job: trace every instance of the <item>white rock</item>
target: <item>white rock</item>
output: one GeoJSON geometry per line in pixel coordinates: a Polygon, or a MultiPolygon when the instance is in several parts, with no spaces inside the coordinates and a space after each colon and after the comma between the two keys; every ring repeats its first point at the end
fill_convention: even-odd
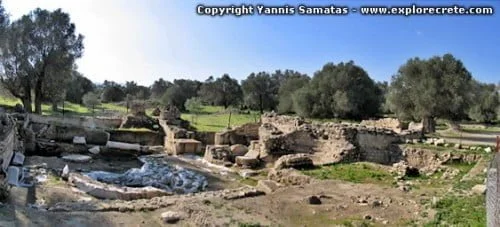
{"type": "Polygon", "coordinates": [[[486,192],[486,185],[482,184],[477,184],[479,185],[474,185],[476,186],[472,187],[472,192],[478,194],[485,194],[486,192]]]}
{"type": "Polygon", "coordinates": [[[73,143],[76,144],[80,144],[84,145],[86,144],[86,140],[85,137],[76,136],[74,137],[73,138],[73,143]]]}
{"type": "Polygon", "coordinates": [[[161,215],[161,217],[164,222],[168,224],[174,224],[178,222],[180,220],[184,218],[182,213],[173,211],[166,211],[168,212],[163,212],[161,215]]]}
{"type": "Polygon", "coordinates": [[[90,161],[92,159],[91,157],[86,155],[81,155],[75,154],[73,155],[67,155],[62,157],[63,160],[67,161],[83,163],[90,161]]]}
{"type": "Polygon", "coordinates": [[[139,151],[141,150],[141,146],[138,144],[125,143],[121,142],[108,141],[106,145],[106,147],[114,149],[128,150],[132,150],[139,151]]]}
{"type": "Polygon", "coordinates": [[[61,177],[64,179],[67,179],[69,175],[69,171],[70,173],[68,165],[65,165],[65,166],[62,171],[61,177]]]}
{"type": "Polygon", "coordinates": [[[100,152],[100,150],[99,146],[95,146],[87,150],[91,153],[94,154],[99,154],[100,152]]]}
{"type": "Polygon", "coordinates": [[[491,153],[492,152],[492,148],[491,147],[487,147],[483,150],[487,153],[491,153]]]}

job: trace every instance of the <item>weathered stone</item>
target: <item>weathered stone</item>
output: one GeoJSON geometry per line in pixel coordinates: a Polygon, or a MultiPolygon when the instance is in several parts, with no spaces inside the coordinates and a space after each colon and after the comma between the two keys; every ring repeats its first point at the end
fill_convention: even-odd
{"type": "Polygon", "coordinates": [[[254,168],[259,165],[259,160],[255,158],[251,157],[243,156],[237,156],[235,159],[235,164],[243,168],[254,168]]]}
{"type": "Polygon", "coordinates": [[[259,180],[257,184],[256,189],[263,192],[267,194],[270,194],[278,189],[280,186],[277,182],[270,180],[259,180]]]}
{"type": "Polygon", "coordinates": [[[12,162],[13,165],[21,165],[21,167],[24,163],[25,158],[24,154],[23,154],[19,152],[15,152],[12,162]]]}
{"type": "Polygon", "coordinates": [[[79,189],[83,191],[92,196],[103,199],[112,199],[129,200],[151,198],[155,197],[162,196],[172,195],[172,193],[162,190],[148,186],[148,187],[137,188],[127,187],[122,187],[109,184],[102,183],[91,178],[77,173],[69,173],[69,182],[76,186],[79,189]]]}
{"type": "Polygon", "coordinates": [[[248,151],[248,147],[247,147],[244,145],[239,144],[235,144],[230,147],[231,152],[233,156],[241,156],[245,155],[248,151]]]}
{"type": "Polygon", "coordinates": [[[76,137],[73,137],[73,144],[84,145],[86,145],[86,142],[85,137],[78,136],[74,136],[76,137]]]}
{"type": "Polygon", "coordinates": [[[179,212],[173,211],[166,211],[168,212],[163,212],[161,215],[162,220],[167,224],[174,224],[178,222],[179,221],[184,218],[185,214],[179,212]]]}
{"type": "Polygon", "coordinates": [[[226,162],[232,160],[232,156],[229,145],[208,145],[207,147],[206,145],[206,150],[204,156],[204,160],[214,164],[222,165],[226,162]]]}
{"type": "Polygon", "coordinates": [[[72,155],[67,155],[62,157],[63,160],[72,162],[83,163],[89,162],[92,158],[92,157],[86,155],[82,155],[74,154],[72,155]]]}
{"type": "Polygon", "coordinates": [[[492,148],[491,147],[488,147],[484,148],[484,151],[487,153],[491,153],[492,152],[492,148]]]}
{"type": "Polygon", "coordinates": [[[482,184],[478,184],[478,185],[473,186],[471,190],[473,193],[480,194],[485,194],[487,189],[486,185],[482,184]]]}
{"type": "Polygon", "coordinates": [[[87,150],[91,153],[94,154],[99,154],[100,152],[100,150],[99,146],[95,146],[87,150]]]}
{"type": "Polygon", "coordinates": [[[301,173],[301,172],[294,169],[286,169],[276,170],[272,169],[269,171],[268,178],[269,180],[273,180],[279,183],[286,185],[302,185],[310,183],[312,181],[311,177],[308,176],[301,173]]]}
{"type": "Polygon", "coordinates": [[[442,139],[438,139],[434,141],[434,145],[437,146],[443,146],[445,144],[445,140],[441,138],[442,139]]]}
{"type": "Polygon", "coordinates": [[[274,168],[278,170],[280,169],[289,168],[296,168],[311,167],[313,166],[313,162],[309,154],[292,154],[290,155],[285,155],[279,158],[275,163],[274,168]]]}
{"type": "Polygon", "coordinates": [[[141,146],[139,144],[121,143],[123,142],[108,141],[106,144],[106,146],[107,148],[123,150],[128,150],[139,151],[141,150],[141,146]]]}
{"type": "Polygon", "coordinates": [[[160,108],[158,107],[156,107],[152,112],[152,116],[160,116],[161,112],[160,108]]]}

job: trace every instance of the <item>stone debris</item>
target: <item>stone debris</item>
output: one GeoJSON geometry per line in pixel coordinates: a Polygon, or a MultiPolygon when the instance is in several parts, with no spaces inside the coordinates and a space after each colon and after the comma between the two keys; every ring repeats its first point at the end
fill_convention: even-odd
{"type": "Polygon", "coordinates": [[[206,148],[204,156],[204,160],[205,160],[213,164],[223,165],[225,162],[229,162],[233,159],[232,154],[230,148],[230,146],[226,145],[207,145],[206,148]]]}
{"type": "Polygon", "coordinates": [[[230,147],[231,154],[234,156],[241,156],[245,155],[248,151],[248,147],[247,147],[244,145],[239,144],[235,144],[230,147]]]}
{"type": "Polygon", "coordinates": [[[441,139],[434,140],[434,145],[437,146],[444,146],[445,142],[445,140],[441,138],[441,139]]]}
{"type": "Polygon", "coordinates": [[[87,150],[89,151],[89,152],[96,155],[100,153],[100,148],[99,146],[95,146],[87,150]]]}
{"type": "Polygon", "coordinates": [[[313,165],[313,161],[310,156],[311,155],[305,154],[289,154],[291,155],[286,155],[282,156],[275,162],[274,167],[276,170],[288,168],[304,168],[312,167],[313,165]]]}
{"type": "Polygon", "coordinates": [[[74,136],[76,137],[73,137],[73,144],[86,145],[86,141],[85,137],[78,136],[74,136]]]}
{"type": "Polygon", "coordinates": [[[13,159],[11,164],[16,165],[20,165],[21,167],[24,163],[25,157],[25,155],[19,152],[15,152],[14,155],[13,159]]]}
{"type": "Polygon", "coordinates": [[[186,214],[180,212],[174,211],[166,211],[168,212],[163,212],[161,215],[161,219],[167,224],[174,224],[181,220],[181,219],[185,218],[186,214]]]}
{"type": "Polygon", "coordinates": [[[257,184],[256,189],[263,192],[267,194],[270,194],[277,190],[277,189],[281,187],[281,185],[274,181],[270,180],[259,180],[257,184]]]}
{"type": "Polygon", "coordinates": [[[254,168],[259,165],[259,160],[255,158],[246,156],[237,156],[235,159],[235,161],[236,165],[241,167],[242,168],[254,168]]]}
{"type": "Polygon", "coordinates": [[[93,158],[87,155],[71,154],[73,155],[67,155],[62,157],[63,160],[71,162],[84,163],[88,162],[93,158]]]}
{"type": "Polygon", "coordinates": [[[134,144],[119,142],[112,141],[108,141],[106,144],[107,149],[108,148],[122,150],[128,150],[139,151],[141,150],[141,146],[138,144],[134,144]]]}
{"type": "Polygon", "coordinates": [[[487,153],[491,153],[492,152],[492,148],[491,147],[488,147],[484,148],[484,151],[487,153]]]}
{"type": "Polygon", "coordinates": [[[272,180],[285,185],[301,185],[308,184],[312,182],[312,178],[308,176],[303,174],[299,171],[294,169],[287,169],[275,170],[273,169],[269,171],[268,178],[270,180],[272,180]]]}
{"type": "Polygon", "coordinates": [[[478,185],[473,186],[471,190],[473,193],[478,194],[485,194],[487,189],[486,185],[482,184],[478,184],[478,185]]]}
{"type": "Polygon", "coordinates": [[[62,171],[61,176],[63,179],[67,180],[69,176],[70,171],[68,165],[65,165],[62,171]]]}

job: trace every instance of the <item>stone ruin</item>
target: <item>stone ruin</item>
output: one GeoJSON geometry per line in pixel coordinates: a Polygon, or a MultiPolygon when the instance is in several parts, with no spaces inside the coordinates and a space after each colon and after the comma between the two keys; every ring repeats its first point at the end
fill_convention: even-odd
{"type": "Polygon", "coordinates": [[[166,124],[171,125],[180,125],[181,113],[177,107],[173,105],[168,105],[164,107],[160,114],[160,119],[166,121],[166,124]]]}
{"type": "Polygon", "coordinates": [[[146,111],[145,104],[136,102],[134,102],[131,107],[131,114],[125,116],[120,127],[121,128],[146,128],[153,131],[158,131],[159,129],[159,124],[157,120],[150,117],[146,115],[146,111]]]}
{"type": "Polygon", "coordinates": [[[12,185],[23,185],[23,171],[22,166],[24,162],[24,146],[20,140],[18,130],[15,119],[11,116],[5,113],[3,109],[0,108],[0,159],[1,163],[0,174],[0,181],[6,182],[12,185]]]}
{"type": "MultiPolygon", "coordinates": [[[[420,138],[420,132],[400,129],[398,133],[391,129],[385,128],[368,127],[364,125],[331,123],[313,124],[305,122],[301,117],[282,116],[271,113],[262,116],[261,124],[256,131],[255,129],[258,124],[248,124],[236,129],[216,134],[216,143],[219,147],[207,147],[206,156],[211,155],[208,160],[223,158],[223,164],[227,162],[227,154],[235,157],[229,158],[237,165],[243,167],[255,167],[259,164],[272,165],[282,156],[298,154],[308,154],[308,158],[312,160],[315,165],[323,165],[344,162],[366,161],[384,164],[391,164],[401,160],[402,152],[397,144],[412,139],[420,138]],[[229,145],[236,144],[249,145],[246,155],[233,154],[228,147],[221,146],[225,144],[229,145]],[[228,153],[224,155],[216,153],[228,153]],[[249,137],[253,140],[248,142],[249,137]]],[[[383,122],[395,122],[389,120],[383,122]]]]}

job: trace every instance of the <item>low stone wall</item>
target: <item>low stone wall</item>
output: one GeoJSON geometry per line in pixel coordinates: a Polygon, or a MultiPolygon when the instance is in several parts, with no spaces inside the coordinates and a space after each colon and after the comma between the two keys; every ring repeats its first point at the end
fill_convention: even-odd
{"type": "Polygon", "coordinates": [[[249,123],[242,125],[231,130],[228,130],[221,132],[215,134],[214,144],[219,145],[227,145],[240,144],[249,145],[251,140],[255,140],[259,139],[259,131],[260,123],[249,123]]]}
{"type": "Polygon", "coordinates": [[[160,132],[150,131],[138,131],[116,130],[111,130],[107,132],[109,132],[110,136],[110,141],[115,141],[120,142],[137,144],[150,146],[159,145],[164,145],[164,134],[160,132]]]}
{"type": "Polygon", "coordinates": [[[2,118],[0,124],[0,138],[0,157],[3,159],[2,166],[3,171],[6,171],[14,154],[15,151],[18,150],[20,144],[19,143],[16,133],[16,129],[14,120],[4,113],[1,117],[2,118]]]}
{"type": "Polygon", "coordinates": [[[494,158],[491,163],[487,173],[487,182],[486,199],[487,221],[487,225],[492,227],[496,226],[500,226],[500,176],[499,172],[500,166],[500,153],[497,152],[494,158]]]}
{"type": "Polygon", "coordinates": [[[398,119],[392,118],[382,118],[384,119],[372,120],[364,120],[359,124],[361,125],[370,127],[383,128],[390,129],[398,133],[402,131],[405,128],[402,123],[398,119]]]}
{"type": "Polygon", "coordinates": [[[294,130],[299,126],[305,123],[304,119],[299,117],[295,117],[283,115],[279,115],[275,113],[266,113],[262,115],[261,119],[261,123],[264,124],[270,124],[277,128],[278,130],[283,132],[286,133],[292,132],[294,130]]]}
{"type": "Polygon", "coordinates": [[[214,145],[215,143],[215,138],[216,132],[201,132],[197,131],[195,132],[194,133],[194,138],[199,141],[203,143],[205,145],[214,145]]]}
{"type": "Polygon", "coordinates": [[[36,132],[40,138],[58,141],[63,142],[72,142],[74,137],[78,136],[79,137],[85,137],[87,144],[102,145],[106,145],[106,144],[110,137],[109,133],[102,130],[94,129],[90,129],[79,126],[69,125],[68,126],[57,124],[50,124],[45,130],[36,132]]]}
{"type": "Polygon", "coordinates": [[[34,123],[43,124],[53,124],[68,125],[87,128],[94,128],[103,129],[118,128],[122,122],[122,118],[113,118],[91,117],[63,117],[45,116],[34,114],[29,114],[29,120],[34,123]]]}

